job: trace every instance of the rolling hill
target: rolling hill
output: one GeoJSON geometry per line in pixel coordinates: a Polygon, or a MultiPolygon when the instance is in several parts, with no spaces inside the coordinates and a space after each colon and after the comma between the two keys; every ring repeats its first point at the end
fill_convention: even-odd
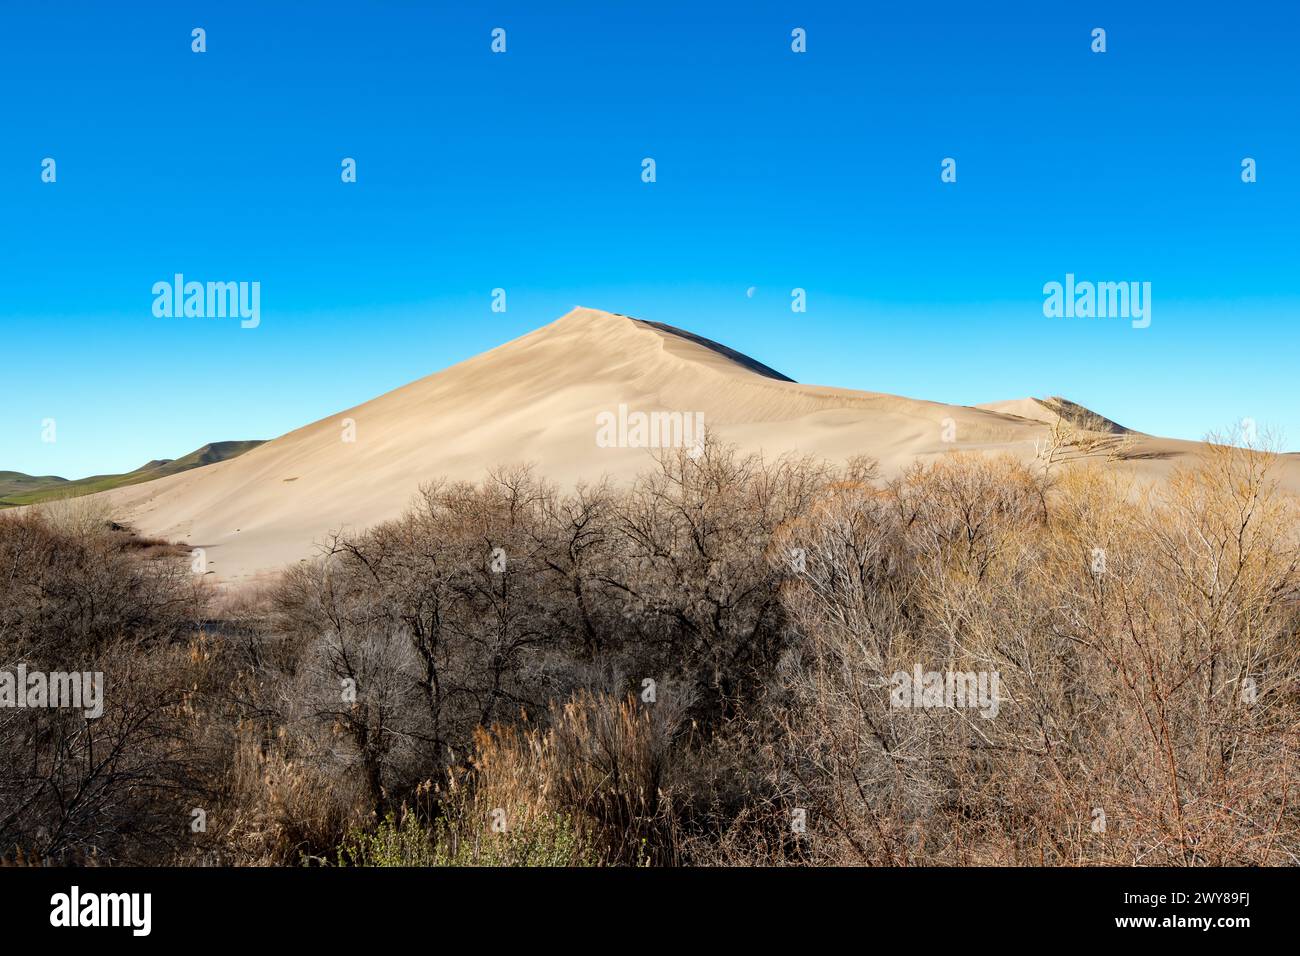
{"type": "Polygon", "coordinates": [[[55,476],[35,477],[12,471],[0,471],[0,508],[37,504],[45,501],[86,495],[154,480],[237,457],[262,444],[260,440],[210,443],[178,459],[162,459],[151,461],[129,473],[99,475],[73,480],[55,476]]]}

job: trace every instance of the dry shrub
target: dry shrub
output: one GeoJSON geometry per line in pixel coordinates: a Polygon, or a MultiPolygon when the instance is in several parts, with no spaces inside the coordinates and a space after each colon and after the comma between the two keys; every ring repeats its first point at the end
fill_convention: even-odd
{"type": "Polygon", "coordinates": [[[134,552],[133,535],[107,521],[86,499],[76,499],[59,508],[0,515],[0,603],[0,657],[7,663],[56,661],[99,650],[109,641],[126,635],[150,643],[165,642],[185,633],[203,617],[206,594],[177,554],[144,558],[134,552]]]}
{"type": "Polygon", "coordinates": [[[1072,470],[1045,496],[1028,471],[1006,461],[955,458],[915,469],[890,488],[897,518],[871,493],[840,494],[804,533],[809,567],[786,591],[787,606],[807,637],[788,682],[795,704],[777,717],[786,728],[784,757],[775,768],[785,807],[810,807],[807,855],[820,862],[1065,864],[1092,863],[1236,865],[1294,863],[1300,850],[1300,815],[1293,809],[1297,782],[1298,589],[1296,501],[1278,492],[1270,477],[1274,458],[1259,452],[1210,445],[1200,466],[1177,474],[1160,493],[1134,488],[1107,472],[1072,470]],[[921,670],[997,673],[1001,704],[991,720],[970,709],[892,707],[892,675],[921,670]]]}
{"type": "Polygon", "coordinates": [[[284,864],[336,861],[369,865],[802,864],[1292,864],[1300,861],[1300,642],[1300,514],[1272,478],[1276,458],[1261,451],[1207,444],[1203,461],[1154,488],[1078,463],[1053,472],[1007,459],[954,455],[915,465],[885,485],[867,459],[836,467],[806,459],[765,460],[710,441],[696,454],[665,452],[631,489],[596,485],[561,494],[523,467],[498,469],[479,484],[429,484],[402,519],[332,541],[320,561],[298,564],[272,586],[208,604],[180,554],[134,540],[87,505],[0,518],[0,665],[104,671],[110,692],[100,721],[65,711],[0,711],[0,846],[29,860],[284,864]],[[996,702],[899,707],[897,675],[917,670],[997,676],[996,702]],[[206,811],[207,831],[190,830],[192,809],[206,811]]]}
{"type": "Polygon", "coordinates": [[[656,657],[642,655],[636,662],[652,669],[641,673],[668,674],[699,690],[694,716],[711,724],[732,720],[761,700],[774,667],[788,646],[790,636],[778,592],[786,570],[770,560],[769,548],[779,530],[798,520],[836,473],[827,464],[809,459],[780,458],[771,463],[756,455],[740,456],[734,448],[709,439],[695,455],[682,450],[661,453],[656,463],[616,505],[617,557],[607,576],[624,602],[623,612],[643,645],[663,649],[656,657]]]}
{"type": "Polygon", "coordinates": [[[193,628],[203,617],[203,594],[186,573],[178,555],[145,557],[132,544],[132,536],[108,522],[88,502],[68,502],[64,506],[0,517],[0,669],[13,675],[21,664],[28,672],[101,674],[102,716],[86,717],[85,708],[47,707],[0,710],[0,852],[59,862],[140,863],[175,857],[186,843],[190,810],[203,796],[213,754],[203,745],[194,697],[211,689],[211,668],[193,628]]]}

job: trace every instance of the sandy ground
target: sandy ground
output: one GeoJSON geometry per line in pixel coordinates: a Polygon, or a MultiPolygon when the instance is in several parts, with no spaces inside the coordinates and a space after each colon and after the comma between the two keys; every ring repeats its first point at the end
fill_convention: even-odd
{"type": "MultiPolygon", "coordinates": [[[[438,478],[479,479],[488,467],[527,460],[563,486],[604,476],[626,481],[650,463],[645,448],[597,447],[596,416],[625,404],[632,411],[702,412],[709,433],[770,456],[796,451],[841,460],[859,453],[876,457],[888,476],[915,459],[961,451],[1007,452],[1028,460],[1048,429],[1043,421],[1015,414],[1039,408],[1027,398],[983,407],[954,406],[882,394],[798,384],[772,377],[764,366],[663,327],[581,307],[543,328],[440,372],[277,438],[238,458],[151,482],[103,493],[117,519],[142,531],[206,549],[210,569],[221,582],[250,581],[317,553],[317,545],[337,530],[357,530],[400,515],[422,483],[438,478]],[[355,421],[355,442],[344,442],[344,422],[355,421]]],[[[1196,444],[1136,435],[1138,459],[1115,466],[1157,478],[1196,450],[1196,444]]],[[[1286,485],[1300,492],[1300,457],[1288,456],[1286,485]]]]}

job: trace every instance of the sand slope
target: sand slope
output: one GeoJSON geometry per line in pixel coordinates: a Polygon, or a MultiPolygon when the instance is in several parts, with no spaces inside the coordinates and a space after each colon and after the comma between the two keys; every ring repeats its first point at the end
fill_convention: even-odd
{"type": "MultiPolygon", "coordinates": [[[[606,475],[624,481],[648,464],[650,452],[642,448],[601,448],[596,444],[596,415],[626,404],[630,410],[702,412],[708,431],[752,451],[810,453],[841,460],[856,453],[877,457],[888,474],[917,458],[960,450],[1006,451],[1028,459],[1046,428],[1043,422],[992,409],[947,405],[889,395],[797,384],[762,364],[688,332],[581,307],[545,327],[464,362],[275,439],[235,459],[141,485],[104,493],[117,517],[142,531],[206,548],[211,569],[221,581],[242,581],[307,557],[334,530],[363,528],[400,514],[422,483],[440,477],[478,479],[490,465],[534,461],[545,475],[565,485],[606,475]],[[355,421],[355,442],[343,441],[345,420],[355,421]],[[948,420],[955,442],[943,441],[948,420]]],[[[1126,467],[1158,473],[1195,448],[1192,444],[1138,436],[1149,456],[1126,467]]]]}

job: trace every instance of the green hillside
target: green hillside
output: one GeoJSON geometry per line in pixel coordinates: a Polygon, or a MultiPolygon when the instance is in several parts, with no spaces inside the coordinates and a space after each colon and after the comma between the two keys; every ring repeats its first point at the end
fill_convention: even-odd
{"type": "Polygon", "coordinates": [[[33,476],[11,471],[0,471],[0,508],[34,504],[51,500],[74,497],[153,480],[239,456],[265,442],[255,440],[210,443],[178,459],[164,459],[152,461],[131,472],[120,474],[97,475],[75,480],[69,480],[56,476],[33,476]]]}
{"type": "Polygon", "coordinates": [[[55,476],[44,476],[38,477],[12,471],[0,471],[0,501],[11,495],[28,493],[41,490],[59,484],[66,484],[68,480],[55,476]]]}

